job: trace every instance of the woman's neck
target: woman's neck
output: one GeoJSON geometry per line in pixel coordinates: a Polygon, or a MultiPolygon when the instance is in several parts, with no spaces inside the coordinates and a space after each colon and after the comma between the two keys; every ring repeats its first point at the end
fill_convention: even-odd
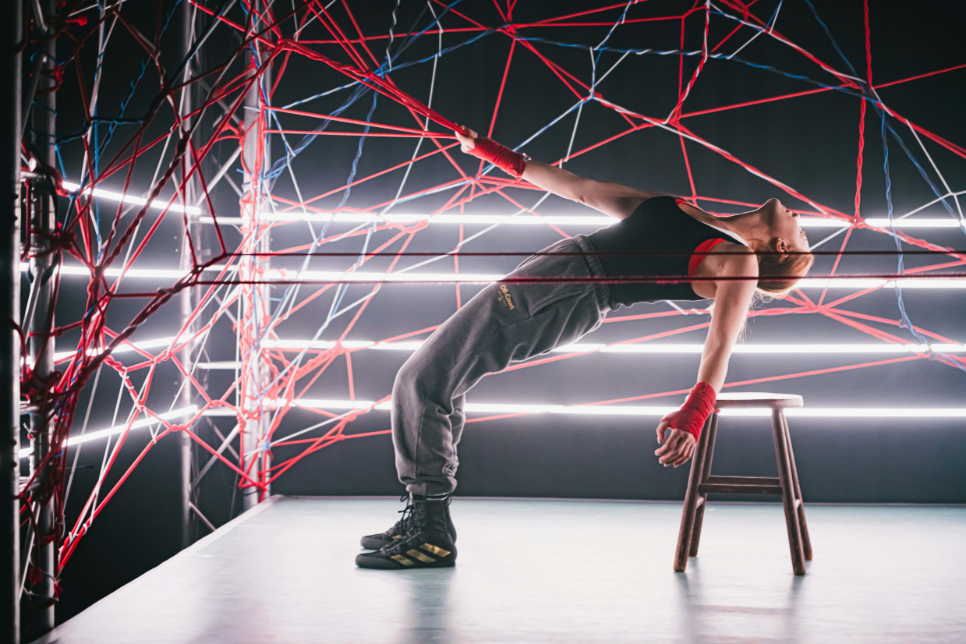
{"type": "Polygon", "coordinates": [[[719,217],[712,215],[706,215],[714,221],[709,222],[716,226],[726,229],[736,234],[753,246],[768,243],[768,234],[767,227],[762,220],[760,212],[756,211],[749,212],[725,217],[719,217]]]}
{"type": "Polygon", "coordinates": [[[691,216],[705,223],[728,231],[737,235],[753,248],[765,245],[769,242],[769,234],[767,226],[762,218],[761,212],[757,210],[725,217],[719,217],[685,202],[680,204],[691,216]]]}

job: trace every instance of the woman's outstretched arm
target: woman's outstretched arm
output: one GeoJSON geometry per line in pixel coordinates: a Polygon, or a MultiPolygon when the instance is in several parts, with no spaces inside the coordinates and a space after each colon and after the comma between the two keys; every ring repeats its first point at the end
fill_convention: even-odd
{"type": "Polygon", "coordinates": [[[714,305],[711,322],[705,343],[698,375],[698,382],[705,382],[719,392],[724,383],[733,348],[744,325],[757,287],[758,265],[754,252],[738,255],[710,255],[707,261],[712,269],[722,265],[717,274],[727,278],[715,282],[714,305]]]}
{"type": "Polygon", "coordinates": [[[527,163],[523,176],[527,181],[554,194],[587,206],[618,219],[623,219],[631,215],[640,203],[656,195],[619,184],[592,180],[581,177],[567,170],[537,161],[531,160],[527,163]]]}
{"type": "Polygon", "coordinates": [[[718,255],[713,252],[705,261],[714,274],[725,278],[713,282],[715,302],[710,325],[703,352],[696,385],[682,409],[665,417],[657,428],[658,442],[665,442],[655,453],[662,464],[676,467],[685,463],[691,458],[697,442],[696,435],[713,408],[717,393],[724,384],[733,347],[744,325],[756,289],[758,270],[757,257],[752,253],[736,255],[718,255]],[[689,422],[695,426],[685,429],[689,422]]]}
{"type": "MultiPolygon", "coordinates": [[[[642,201],[657,195],[615,183],[601,182],[581,177],[567,170],[530,159],[526,164],[522,176],[527,181],[558,196],[577,202],[619,219],[627,218],[642,201]]],[[[472,130],[467,129],[466,133],[455,132],[463,151],[469,153],[474,149],[478,135],[472,130]]]]}

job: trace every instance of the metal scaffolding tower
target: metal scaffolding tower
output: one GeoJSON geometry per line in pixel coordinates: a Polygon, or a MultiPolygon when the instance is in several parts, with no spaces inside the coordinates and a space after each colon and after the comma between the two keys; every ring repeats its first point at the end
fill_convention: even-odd
{"type": "MultiPolygon", "coordinates": [[[[191,545],[193,538],[191,515],[194,505],[192,501],[192,439],[185,431],[177,436],[179,451],[179,518],[181,525],[181,548],[191,545]]],[[[204,233],[194,210],[185,208],[180,264],[182,271],[190,271],[193,267],[191,245],[197,250],[204,233]]],[[[197,117],[192,116],[197,102],[197,89],[195,84],[185,85],[181,93],[180,113],[184,116],[181,126],[181,136],[190,136],[197,117]]],[[[181,57],[187,58],[191,52],[195,42],[195,20],[197,11],[191,3],[185,2],[181,5],[182,35],[181,57]]],[[[198,302],[196,289],[187,288],[180,293],[182,321],[187,337],[194,337],[198,324],[192,317],[198,302]]],[[[183,201],[186,206],[195,204],[203,194],[196,173],[184,181],[183,201]]],[[[189,342],[182,351],[180,358],[183,368],[187,374],[191,374],[197,361],[198,349],[196,342],[189,342]]],[[[186,407],[192,405],[197,396],[190,379],[187,375],[182,384],[181,397],[186,407]]],[[[192,76],[192,58],[185,61],[182,79],[186,83],[192,76]]],[[[195,141],[189,141],[187,159],[194,159],[191,149],[195,141]]],[[[187,174],[194,162],[190,161],[182,166],[187,174]]]]}
{"type": "MultiPolygon", "coordinates": [[[[244,240],[240,252],[244,254],[239,264],[243,291],[241,317],[238,327],[238,345],[241,357],[242,369],[239,387],[239,408],[244,416],[242,431],[243,470],[255,481],[265,486],[270,465],[270,453],[267,448],[272,414],[261,394],[272,377],[262,354],[262,346],[271,316],[270,287],[264,284],[244,285],[246,281],[263,280],[269,268],[269,257],[255,254],[270,251],[269,229],[263,217],[264,173],[270,165],[271,154],[263,114],[263,108],[271,88],[271,70],[261,68],[269,61],[262,43],[254,41],[251,47],[251,67],[254,73],[262,72],[245,98],[243,126],[244,130],[243,164],[244,178],[241,212],[244,240]]],[[[247,510],[267,498],[269,488],[245,485],[243,489],[243,508],[247,510]]],[[[257,20],[258,13],[253,10],[253,20],[257,20]]]]}
{"type": "Polygon", "coordinates": [[[18,644],[20,628],[19,607],[20,586],[19,505],[19,388],[20,340],[17,330],[20,318],[20,283],[19,260],[20,222],[21,62],[21,49],[23,38],[23,6],[21,2],[13,2],[8,6],[0,27],[3,31],[4,60],[0,66],[0,125],[3,129],[0,139],[0,176],[4,182],[0,199],[0,382],[5,383],[0,389],[0,470],[2,503],[0,529],[0,583],[3,589],[0,601],[0,642],[18,644]]]}
{"type": "MultiPolygon", "coordinates": [[[[53,174],[48,170],[56,167],[56,43],[56,38],[47,38],[37,44],[43,70],[39,75],[30,115],[32,151],[43,168],[41,179],[32,182],[31,199],[27,205],[30,211],[30,240],[31,258],[29,264],[31,284],[24,320],[30,333],[28,347],[34,382],[43,387],[51,386],[50,378],[54,371],[54,337],[48,334],[54,326],[54,292],[55,272],[54,255],[51,251],[51,237],[55,229],[57,188],[50,179],[53,174]]],[[[39,582],[31,584],[31,605],[39,606],[32,611],[38,622],[33,626],[43,634],[55,626],[56,533],[58,522],[55,517],[55,505],[49,502],[34,510],[38,525],[31,545],[35,552],[33,561],[42,575],[39,582]]],[[[31,457],[31,474],[38,470],[50,451],[50,437],[53,424],[53,409],[46,403],[31,409],[30,419],[31,457]]],[[[56,0],[41,0],[41,13],[46,16],[56,15],[56,0]]]]}

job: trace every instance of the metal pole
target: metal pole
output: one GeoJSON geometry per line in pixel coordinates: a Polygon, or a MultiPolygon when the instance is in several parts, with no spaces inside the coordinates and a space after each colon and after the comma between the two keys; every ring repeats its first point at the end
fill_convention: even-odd
{"type": "MultiPolygon", "coordinates": [[[[32,312],[29,322],[29,353],[37,382],[46,382],[54,370],[54,338],[48,334],[53,327],[53,277],[51,269],[54,259],[50,249],[50,234],[54,232],[56,208],[54,187],[48,179],[33,181],[30,211],[32,233],[30,243],[33,255],[30,260],[32,312]]],[[[55,627],[54,586],[56,573],[54,505],[49,503],[37,510],[39,539],[35,539],[36,563],[43,576],[40,582],[31,586],[32,604],[49,603],[47,607],[33,610],[39,635],[55,627]]],[[[40,77],[34,101],[35,106],[31,113],[32,141],[37,160],[47,168],[56,168],[55,138],[56,134],[56,83],[54,73],[40,77]]],[[[30,417],[32,452],[31,471],[35,471],[50,451],[51,411],[42,404],[30,417]]],[[[56,39],[49,36],[37,44],[37,55],[45,54],[44,71],[54,71],[56,64],[56,39]]],[[[57,13],[56,0],[41,0],[42,15],[51,16],[57,13]]]]}
{"type": "Polygon", "coordinates": [[[0,468],[2,508],[0,512],[0,574],[0,644],[18,644],[20,640],[19,596],[20,592],[19,503],[18,499],[20,471],[19,458],[19,442],[20,340],[15,328],[20,318],[20,274],[19,270],[20,214],[21,62],[20,47],[22,38],[23,2],[13,2],[5,12],[4,19],[0,21],[5,54],[0,65],[0,124],[3,133],[0,137],[0,176],[4,182],[0,205],[0,468]]]}
{"type": "MultiPolygon", "coordinates": [[[[181,526],[181,548],[189,546],[193,539],[191,516],[192,440],[186,432],[178,434],[179,446],[179,518],[181,526]]],[[[189,242],[196,250],[200,250],[199,242],[203,234],[196,215],[185,213],[180,264],[182,270],[188,271],[193,268],[189,242]]],[[[194,28],[195,8],[190,2],[183,2],[181,7],[182,31],[182,56],[187,56],[194,41],[194,28]]],[[[188,322],[197,304],[197,293],[192,289],[184,289],[180,295],[182,321],[187,327],[184,332],[189,336],[194,335],[197,325],[196,321],[188,322]]],[[[195,85],[189,85],[182,92],[180,110],[182,115],[189,115],[195,107],[195,85]]],[[[200,195],[198,179],[196,175],[186,181],[183,197],[185,205],[194,204],[200,195]]],[[[190,374],[196,361],[196,347],[193,342],[186,345],[181,354],[182,367],[190,374]]],[[[182,389],[182,400],[186,407],[192,405],[197,396],[190,381],[186,377],[182,389]]],[[[185,118],[182,123],[182,135],[190,131],[194,119],[185,118]]],[[[193,67],[190,61],[185,65],[183,80],[191,79],[193,67]]],[[[192,161],[189,153],[185,170],[190,170],[192,161]]]]}
{"type": "MultiPolygon", "coordinates": [[[[263,284],[253,285],[243,298],[243,319],[239,329],[240,346],[247,348],[248,354],[243,363],[242,409],[245,413],[244,430],[242,439],[244,459],[243,467],[253,479],[263,483],[270,465],[268,453],[264,447],[271,421],[271,414],[260,402],[261,392],[272,376],[264,362],[261,350],[262,335],[270,317],[269,287],[263,284]]],[[[261,216],[263,189],[261,178],[265,168],[270,164],[271,153],[262,119],[263,95],[271,86],[270,70],[265,70],[246,96],[244,108],[244,177],[242,209],[243,226],[248,233],[247,252],[268,252],[270,248],[269,235],[261,216]]],[[[268,256],[253,257],[249,254],[242,262],[243,279],[263,279],[269,268],[268,256]]],[[[246,486],[242,496],[244,510],[253,507],[267,496],[268,491],[246,486]]],[[[267,63],[267,57],[262,50],[263,46],[256,42],[252,54],[252,66],[258,68],[267,63]]],[[[255,2],[252,9],[256,17],[263,3],[255,2]]],[[[254,29],[258,28],[256,19],[254,29]]]]}

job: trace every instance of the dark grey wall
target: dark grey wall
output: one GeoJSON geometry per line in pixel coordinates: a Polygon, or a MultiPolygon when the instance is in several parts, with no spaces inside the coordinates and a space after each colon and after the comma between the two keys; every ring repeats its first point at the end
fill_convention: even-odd
{"type": "MultiPolygon", "coordinates": [[[[459,496],[555,497],[666,500],[683,500],[690,466],[663,468],[652,454],[657,445],[652,426],[632,420],[608,418],[606,424],[596,420],[567,417],[548,421],[537,418],[505,420],[469,426],[460,445],[459,496]]],[[[790,425],[805,502],[890,503],[966,503],[966,476],[961,455],[966,453],[965,427],[934,421],[881,421],[859,420],[847,423],[812,419],[791,420],[790,425]]],[[[309,495],[397,494],[403,490],[394,475],[392,447],[388,437],[342,442],[301,465],[275,487],[279,493],[309,495]]],[[[722,418],[713,467],[717,474],[776,476],[774,449],[768,419],[722,418]]],[[[762,499],[739,497],[746,502],[762,499]]]]}

